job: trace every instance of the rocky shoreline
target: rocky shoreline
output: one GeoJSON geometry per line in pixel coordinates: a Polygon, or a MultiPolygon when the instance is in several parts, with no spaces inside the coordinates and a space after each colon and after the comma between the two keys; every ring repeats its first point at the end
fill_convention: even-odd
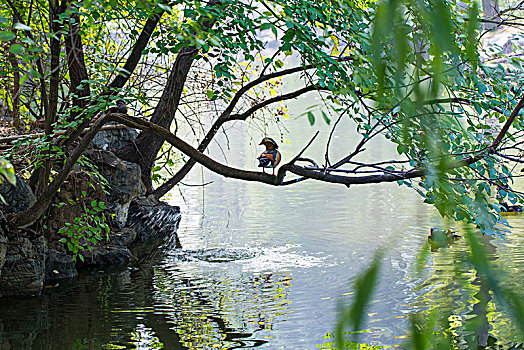
{"type": "Polygon", "coordinates": [[[15,186],[4,181],[0,186],[0,192],[6,203],[0,203],[0,297],[17,296],[31,296],[40,294],[46,285],[52,285],[61,280],[77,276],[79,269],[112,265],[125,265],[135,258],[131,253],[130,248],[145,243],[175,237],[177,246],[179,242],[176,232],[181,218],[180,208],[157,200],[153,196],[145,197],[145,187],[142,182],[140,168],[137,164],[124,161],[116,157],[111,150],[116,141],[120,142],[127,135],[121,135],[121,130],[103,133],[93,144],[93,148],[86,152],[87,160],[98,167],[98,173],[90,171],[88,166],[76,166],[60,189],[47,213],[47,220],[30,228],[18,230],[7,227],[5,216],[22,211],[30,207],[36,200],[31,188],[19,177],[15,186]],[[108,209],[103,212],[111,228],[107,239],[102,240],[90,250],[82,250],[83,259],[72,260],[72,254],[60,240],[67,236],[59,230],[84,212],[86,207],[94,201],[103,202],[108,209]],[[106,182],[105,186],[101,185],[102,181],[106,182]]]}

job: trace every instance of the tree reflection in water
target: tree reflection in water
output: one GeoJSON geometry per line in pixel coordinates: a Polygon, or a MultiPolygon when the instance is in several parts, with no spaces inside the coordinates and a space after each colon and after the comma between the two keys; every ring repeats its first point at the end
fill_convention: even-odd
{"type": "Polygon", "coordinates": [[[110,271],[94,271],[81,275],[75,280],[62,282],[57,288],[48,288],[42,297],[18,300],[4,299],[0,307],[0,349],[54,349],[145,348],[188,349],[210,348],[225,349],[257,347],[265,343],[270,335],[275,317],[286,313],[292,276],[284,274],[246,274],[234,279],[227,279],[227,274],[214,273],[206,276],[196,276],[190,263],[165,262],[166,256],[158,252],[173,250],[160,248],[153,251],[133,267],[110,271]]]}

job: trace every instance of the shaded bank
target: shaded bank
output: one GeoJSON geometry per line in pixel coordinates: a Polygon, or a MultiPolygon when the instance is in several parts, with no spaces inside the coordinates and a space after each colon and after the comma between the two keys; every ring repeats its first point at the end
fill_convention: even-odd
{"type": "Polygon", "coordinates": [[[114,140],[120,139],[122,135],[111,135],[122,131],[115,131],[101,135],[98,142],[105,147],[94,148],[86,152],[87,160],[75,167],[54,197],[51,205],[42,221],[25,229],[17,229],[8,226],[5,217],[25,210],[35,203],[36,199],[31,189],[20,176],[15,186],[4,181],[0,186],[0,193],[4,198],[6,203],[0,205],[1,222],[0,229],[0,297],[11,296],[26,296],[39,294],[45,286],[66,278],[75,277],[80,269],[94,266],[98,267],[108,265],[124,265],[137,258],[130,252],[130,247],[162,238],[174,237],[177,241],[176,233],[180,220],[180,208],[159,201],[152,196],[145,198],[145,187],[141,179],[140,167],[136,164],[124,161],[116,157],[107,145],[112,145],[114,140]],[[76,232],[71,232],[70,225],[89,226],[92,217],[98,218],[94,225],[99,222],[110,227],[109,234],[103,231],[99,233],[98,243],[78,228],[76,232]],[[85,248],[78,251],[78,258],[74,262],[72,251],[73,236],[79,231],[79,244],[85,248]],[[97,170],[91,169],[94,164],[97,170]]]}

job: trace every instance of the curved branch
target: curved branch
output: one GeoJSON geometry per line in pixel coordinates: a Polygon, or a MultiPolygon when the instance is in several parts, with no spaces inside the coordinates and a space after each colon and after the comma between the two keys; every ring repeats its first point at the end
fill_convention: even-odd
{"type": "Polygon", "coordinates": [[[216,161],[193,147],[166,129],[162,127],[145,120],[130,117],[124,114],[108,114],[111,120],[126,125],[126,126],[142,130],[143,132],[151,134],[169,143],[173,146],[210,170],[223,176],[240,179],[248,181],[255,181],[275,185],[277,185],[276,176],[271,175],[259,172],[243,170],[224,165],[216,161]]]}
{"type": "MultiPolygon", "coordinates": [[[[244,113],[237,115],[230,116],[224,113],[217,119],[200,144],[197,149],[199,152],[203,152],[208,146],[223,124],[231,120],[246,120],[252,113],[264,107],[260,105],[266,106],[272,103],[286,100],[298,97],[302,94],[315,90],[312,85],[310,86],[291,93],[275,97],[262,103],[254,106],[251,109],[244,113]],[[251,110],[251,114],[247,114],[251,110]]],[[[194,165],[197,163],[194,159],[190,158],[178,172],[166,182],[156,189],[153,193],[158,200],[160,198],[168,192],[187,175],[194,165]]]]}
{"type": "MultiPolygon", "coordinates": [[[[244,170],[224,165],[216,161],[193,147],[164,128],[145,120],[130,117],[123,114],[109,114],[112,120],[133,128],[139,129],[146,133],[150,133],[164,140],[208,169],[225,177],[234,178],[249,181],[254,181],[268,184],[278,186],[282,185],[283,180],[287,171],[309,178],[334,183],[338,183],[346,185],[355,184],[364,184],[384,182],[391,182],[399,180],[421,177],[426,174],[426,169],[413,169],[397,174],[389,174],[351,177],[331,174],[326,172],[307,169],[293,164],[291,162],[281,166],[276,176],[258,172],[244,170]]],[[[467,166],[482,159],[486,156],[494,152],[489,149],[478,155],[459,160],[451,161],[445,170],[450,170],[461,167],[467,166]]]]}
{"type": "MultiPolygon", "coordinates": [[[[288,184],[283,182],[286,172],[290,172],[300,176],[326,182],[343,184],[347,186],[354,184],[365,184],[387,182],[402,180],[426,176],[426,169],[413,169],[397,174],[374,175],[351,177],[331,174],[327,172],[307,169],[291,163],[297,161],[296,157],[290,162],[281,166],[276,176],[264,173],[239,169],[224,165],[207,156],[164,128],[145,120],[131,117],[125,114],[111,113],[97,120],[82,139],[71,155],[58,175],[45,190],[34,205],[25,211],[10,217],[10,222],[19,228],[31,225],[41,216],[50,204],[52,199],[71,170],[76,162],[83,153],[102,126],[109,121],[115,121],[130,127],[142,130],[166,141],[208,169],[223,176],[248,181],[254,181],[276,186],[288,184]]],[[[520,111],[524,106],[524,96],[516,106],[491,146],[476,155],[457,160],[450,160],[445,170],[450,170],[470,165],[488,156],[497,152],[497,148],[520,111]]],[[[309,146],[315,136],[305,148],[309,146]]]]}
{"type": "Polygon", "coordinates": [[[310,85],[303,88],[290,93],[285,94],[271,98],[255,105],[250,108],[245,112],[240,114],[236,114],[226,117],[226,120],[244,120],[257,111],[269,105],[274,103],[279,102],[286,100],[293,99],[308,92],[315,91],[319,91],[323,90],[328,91],[328,89],[321,87],[317,85],[310,85]]]}

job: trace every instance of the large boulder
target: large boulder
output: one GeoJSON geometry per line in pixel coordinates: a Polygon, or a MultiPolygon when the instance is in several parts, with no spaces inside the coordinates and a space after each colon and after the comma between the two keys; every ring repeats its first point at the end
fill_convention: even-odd
{"type": "Polygon", "coordinates": [[[6,203],[3,203],[0,199],[0,211],[7,213],[14,213],[23,211],[29,208],[36,202],[36,198],[31,189],[20,177],[16,177],[16,182],[15,186],[4,180],[0,185],[0,194],[4,199],[6,203]]]}
{"type": "Polygon", "coordinates": [[[91,150],[86,153],[91,160],[97,165],[102,176],[109,182],[108,208],[115,214],[115,221],[119,227],[124,227],[127,221],[129,206],[134,199],[145,194],[146,190],[141,178],[141,170],[138,164],[124,161],[115,156],[112,152],[100,150],[91,150]]]}
{"type": "Polygon", "coordinates": [[[84,267],[92,267],[115,266],[127,264],[131,258],[131,253],[127,247],[121,246],[108,245],[106,246],[97,246],[93,247],[91,251],[85,250],[81,253],[84,257],[84,262],[77,258],[77,265],[84,267]]]}
{"type": "Polygon", "coordinates": [[[50,247],[45,263],[45,284],[51,284],[57,281],[67,278],[72,278],[77,276],[78,274],[75,264],[70,254],[67,254],[57,249],[51,249],[50,247]]]}
{"type": "Polygon", "coordinates": [[[177,247],[181,247],[178,237],[177,232],[181,217],[180,211],[180,207],[176,206],[172,206],[156,200],[151,196],[146,199],[144,198],[134,201],[130,208],[127,226],[133,228],[137,233],[136,242],[143,243],[147,241],[162,238],[169,238],[173,237],[176,241],[177,247]]]}
{"type": "Polygon", "coordinates": [[[5,257],[5,262],[2,268],[0,278],[0,296],[26,296],[39,294],[43,288],[45,271],[45,260],[47,252],[47,244],[42,236],[31,241],[28,237],[19,237],[10,241],[7,245],[7,249],[5,257]]]}
{"type": "MultiPolygon", "coordinates": [[[[134,129],[128,128],[121,128],[123,129],[107,130],[103,130],[98,132],[90,144],[95,148],[100,150],[109,151],[114,151],[119,149],[123,147],[128,143],[136,139],[138,135],[138,131],[134,129]]],[[[106,124],[107,126],[112,125],[116,125],[115,121],[110,123],[106,124]]]]}

